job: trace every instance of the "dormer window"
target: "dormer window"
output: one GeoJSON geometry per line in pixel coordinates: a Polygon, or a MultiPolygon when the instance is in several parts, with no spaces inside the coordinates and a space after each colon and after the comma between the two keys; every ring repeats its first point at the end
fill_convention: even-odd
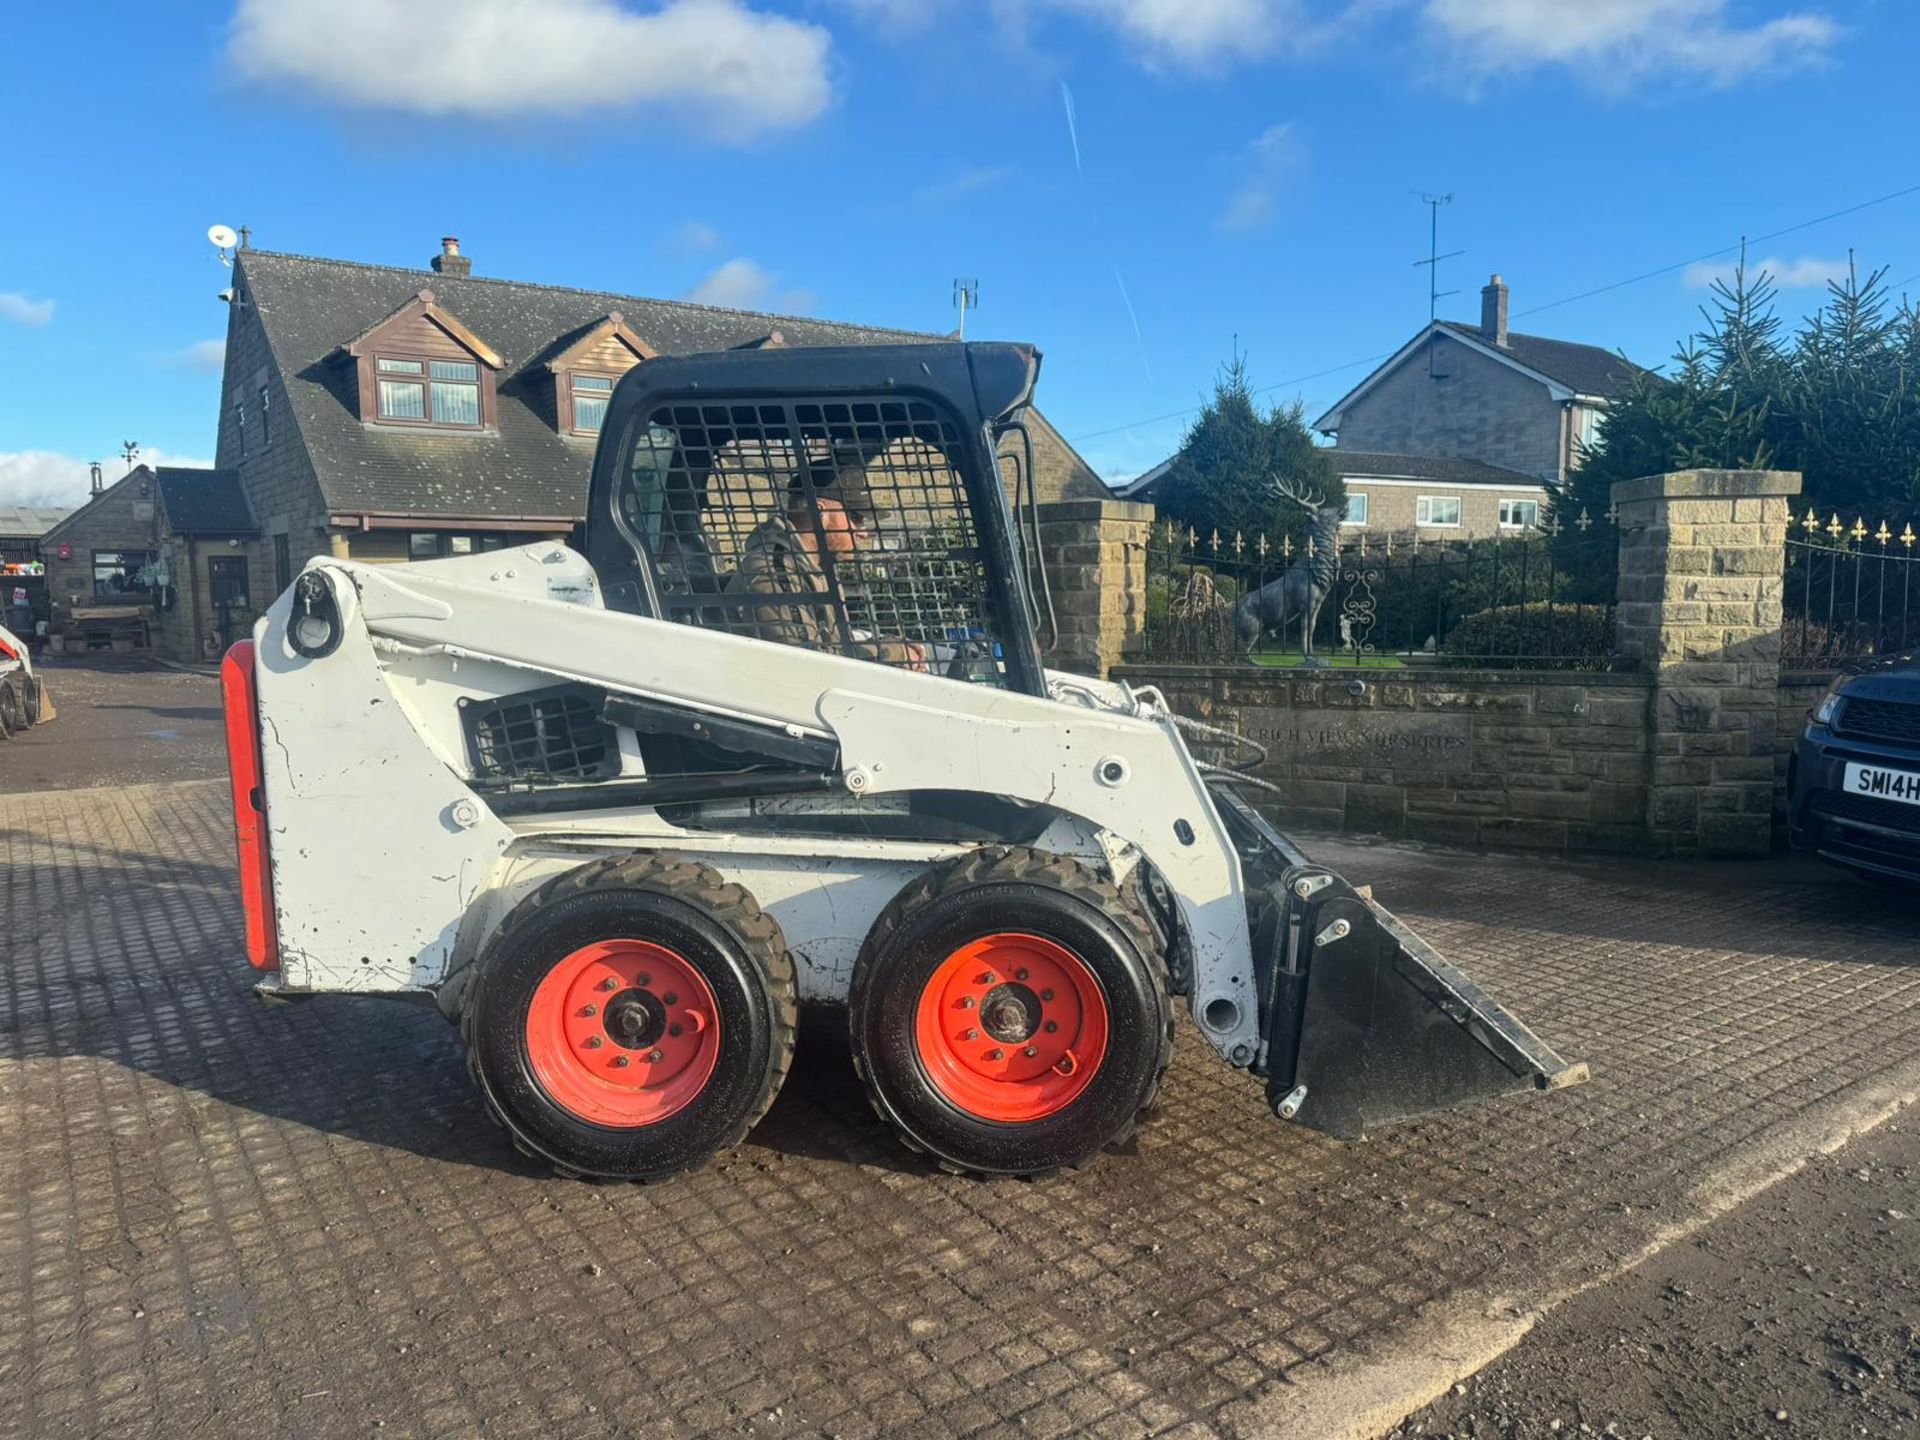
{"type": "Polygon", "coordinates": [[[382,355],[376,357],[377,397],[377,418],[383,421],[460,428],[477,428],[481,425],[480,368],[476,362],[440,360],[382,355]]]}
{"type": "Polygon", "coordinates": [[[546,366],[554,378],[555,418],[560,434],[587,437],[597,436],[604,425],[611,394],[619,378],[634,366],[656,356],[656,351],[628,327],[619,311],[610,314],[562,339],[557,352],[546,366]]]}
{"type": "Polygon", "coordinates": [[[576,433],[587,434],[598,433],[603,425],[608,404],[615,381],[611,376],[583,374],[575,371],[572,376],[573,428],[576,433]]]}
{"type": "Polygon", "coordinates": [[[356,361],[359,413],[364,422],[401,427],[477,431],[494,425],[495,376],[505,362],[478,336],[438,306],[431,291],[424,291],[343,348],[346,356],[356,361]]]}

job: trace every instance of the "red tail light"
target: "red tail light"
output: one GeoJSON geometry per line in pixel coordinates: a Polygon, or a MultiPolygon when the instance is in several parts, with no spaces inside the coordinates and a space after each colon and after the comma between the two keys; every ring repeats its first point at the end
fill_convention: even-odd
{"type": "Polygon", "coordinates": [[[271,892],[271,870],[262,778],[261,743],[255,672],[255,647],[251,639],[234,643],[223,659],[221,670],[225,725],[246,932],[246,956],[257,970],[279,970],[279,955],[271,892]]]}

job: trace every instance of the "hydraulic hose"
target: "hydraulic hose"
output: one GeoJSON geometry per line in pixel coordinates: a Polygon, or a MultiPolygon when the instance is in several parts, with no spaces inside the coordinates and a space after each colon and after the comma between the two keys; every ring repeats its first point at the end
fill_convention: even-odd
{"type": "Polygon", "coordinates": [[[1255,757],[1245,763],[1220,766],[1200,765],[1203,770],[1239,772],[1253,770],[1266,763],[1269,754],[1265,747],[1234,732],[1177,714],[1171,714],[1175,725],[1187,733],[1253,751],[1255,757]]]}

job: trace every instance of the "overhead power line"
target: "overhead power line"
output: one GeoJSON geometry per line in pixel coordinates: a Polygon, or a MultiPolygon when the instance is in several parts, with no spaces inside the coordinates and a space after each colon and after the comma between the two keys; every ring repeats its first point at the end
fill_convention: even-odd
{"type": "Polygon", "coordinates": [[[1560,307],[1684,269],[1692,265],[1738,253],[1744,244],[1749,246],[1787,235],[1897,199],[1920,192],[1920,183],[1896,191],[1766,233],[1748,237],[1744,240],[1712,251],[1517,312],[1516,318],[1560,307]]]}
{"type": "MultiPolygon", "coordinates": [[[[1684,269],[1689,266],[1740,252],[1742,241],[1718,249],[1514,313],[1516,319],[1594,297],[1684,269]]],[[[1920,192],[1920,182],[1895,191],[1745,239],[1748,246],[1785,236],[1920,192]]],[[[1251,393],[1265,394],[1382,360],[1397,352],[1392,350],[1263,386],[1251,393]]],[[[1183,409],[1069,437],[1072,443],[1101,438],[1141,426],[1179,419],[1197,413],[1203,406],[1197,404],[1183,409]]],[[[1891,285],[1894,290],[1920,279],[1920,273],[1891,285]]]]}

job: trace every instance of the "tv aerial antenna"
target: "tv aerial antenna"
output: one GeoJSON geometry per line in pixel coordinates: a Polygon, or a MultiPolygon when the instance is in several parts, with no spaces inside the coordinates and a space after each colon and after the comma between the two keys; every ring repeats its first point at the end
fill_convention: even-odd
{"type": "Polygon", "coordinates": [[[1427,258],[1413,263],[1413,268],[1427,267],[1429,282],[1429,317],[1427,355],[1429,376],[1433,377],[1433,333],[1437,315],[1437,300],[1459,293],[1457,289],[1438,290],[1438,266],[1441,261],[1463,255],[1465,250],[1457,250],[1443,254],[1437,250],[1438,213],[1441,207],[1453,203],[1453,193],[1441,194],[1426,192],[1421,194],[1421,201],[1430,209],[1430,233],[1429,254],[1427,258]]]}
{"type": "Polygon", "coordinates": [[[1453,194],[1422,193],[1420,200],[1430,208],[1430,240],[1429,255],[1426,259],[1413,262],[1413,268],[1427,267],[1429,271],[1429,324],[1437,318],[1437,300],[1459,293],[1457,289],[1438,290],[1438,264],[1444,260],[1457,257],[1467,253],[1462,249],[1442,254],[1437,251],[1437,226],[1439,208],[1453,203],[1453,194]]]}
{"type": "Polygon", "coordinates": [[[977,278],[956,278],[953,283],[953,299],[959,313],[958,339],[964,341],[967,315],[970,309],[977,309],[979,282],[977,278]]]}

